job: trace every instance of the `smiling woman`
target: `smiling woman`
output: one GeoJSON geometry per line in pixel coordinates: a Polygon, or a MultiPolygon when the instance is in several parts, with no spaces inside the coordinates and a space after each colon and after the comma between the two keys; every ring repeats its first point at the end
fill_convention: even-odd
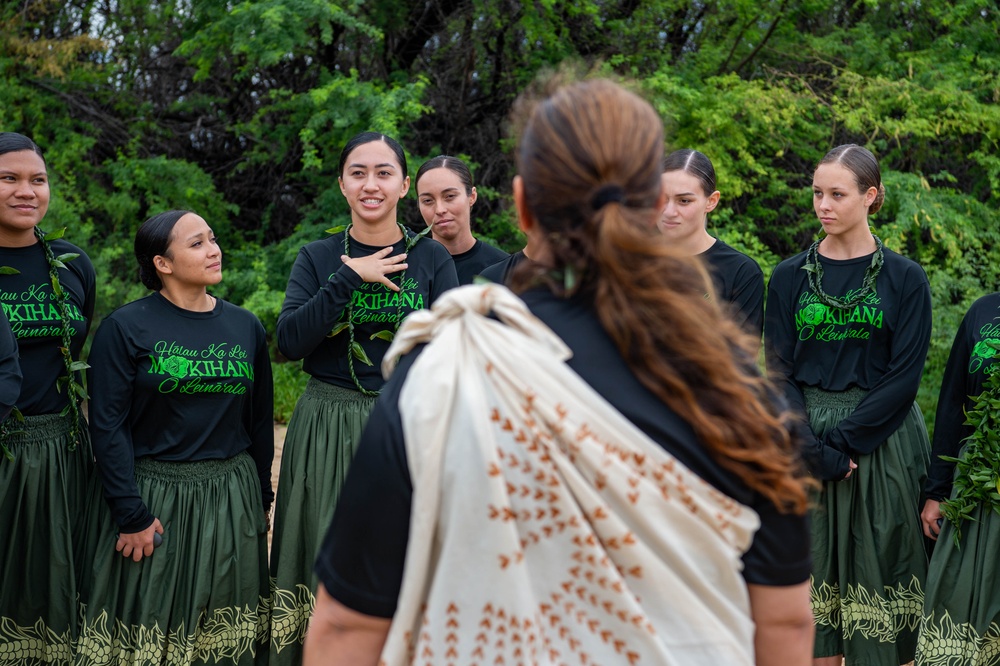
{"type": "Polygon", "coordinates": [[[74,544],[80,537],[81,514],[87,479],[91,476],[92,459],[86,423],[77,410],[84,394],[77,363],[94,310],[95,274],[91,261],[81,249],[59,238],[62,232],[43,233],[38,226],[45,217],[50,200],[49,177],[41,149],[26,136],[4,131],[0,137],[0,303],[9,318],[21,366],[27,371],[13,402],[24,421],[9,416],[0,427],[0,444],[8,458],[0,457],[0,534],[4,535],[0,555],[0,592],[0,645],[13,646],[15,660],[30,660],[29,655],[43,655],[46,662],[68,663],[71,658],[71,641],[75,633],[77,585],[74,576],[74,544]]]}
{"type": "Polygon", "coordinates": [[[383,383],[379,365],[401,321],[410,312],[428,307],[446,290],[458,285],[454,265],[447,251],[436,241],[411,234],[396,218],[399,203],[410,187],[404,148],[388,136],[369,131],[353,137],[341,151],[339,184],[352,215],[348,229],[303,246],[294,264],[277,324],[277,348],[289,359],[304,359],[303,368],[311,377],[290,419],[280,469],[270,567],[274,585],[271,663],[300,664],[302,644],[309,621],[317,579],[312,570],[323,532],[328,524],[362,430],[383,383]]]}
{"type": "Polygon", "coordinates": [[[154,293],[115,310],[98,328],[91,354],[91,429],[100,477],[93,481],[89,495],[81,593],[83,617],[76,664],[161,663],[188,664],[195,661],[228,664],[258,664],[267,650],[268,595],[266,515],[274,498],[269,475],[273,452],[272,393],[270,361],[264,328],[252,313],[212,296],[207,289],[221,281],[222,253],[211,228],[202,217],[187,211],[169,211],[147,220],[136,234],[135,249],[141,281],[154,293]]]}

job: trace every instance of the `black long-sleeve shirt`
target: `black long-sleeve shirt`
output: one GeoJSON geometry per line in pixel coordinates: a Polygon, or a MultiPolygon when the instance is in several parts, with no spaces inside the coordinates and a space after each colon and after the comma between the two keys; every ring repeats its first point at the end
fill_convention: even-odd
{"type": "MultiPolygon", "coordinates": [[[[847,474],[850,457],[870,454],[900,426],[912,405],[920,383],[931,332],[931,307],[929,283],[921,266],[885,248],[883,266],[877,278],[874,291],[857,306],[844,310],[823,305],[809,286],[805,252],[780,263],[770,278],[765,317],[765,347],[769,368],[783,387],[791,405],[805,414],[802,386],[810,386],[836,392],[856,386],[869,392],[851,415],[821,439],[806,427],[804,452],[814,473],[822,479],[841,479],[847,474]]],[[[873,254],[848,260],[834,260],[819,256],[824,272],[822,287],[826,293],[843,299],[851,291],[860,289],[873,254]]]]}
{"type": "Polygon", "coordinates": [[[508,253],[477,239],[473,247],[463,253],[452,255],[460,285],[472,284],[475,277],[481,274],[483,270],[507,258],[508,253]]]}
{"type": "MultiPolygon", "coordinates": [[[[398,322],[410,312],[430,306],[441,293],[458,285],[454,262],[444,246],[429,238],[421,238],[408,253],[405,274],[389,274],[389,279],[402,287],[401,292],[394,292],[381,283],[365,283],[355,271],[342,263],[340,258],[344,253],[344,231],[327,238],[307,244],[300,250],[291,272],[282,309],[277,322],[277,344],[282,354],[291,359],[304,359],[303,368],[308,374],[327,383],[351,389],[357,388],[350,372],[349,333],[346,328],[330,335],[346,317],[348,306],[353,304],[354,341],[362,346],[371,366],[355,358],[352,364],[359,381],[367,390],[378,390],[384,382],[380,370],[381,361],[390,344],[387,333],[393,333],[398,322]]],[[[349,255],[353,258],[370,255],[384,248],[360,243],[351,238],[349,255]]],[[[392,255],[403,254],[406,244],[401,240],[393,245],[392,255]]]]}
{"type": "MultiPolygon", "coordinates": [[[[24,375],[16,405],[24,416],[60,413],[67,404],[67,388],[58,384],[57,379],[66,375],[66,367],[62,351],[62,318],[52,290],[48,263],[41,242],[25,247],[0,247],[0,265],[15,269],[19,273],[0,275],[0,301],[18,343],[20,362],[24,375]]],[[[55,256],[72,253],[79,254],[75,259],[65,261],[66,268],[58,269],[59,283],[66,294],[72,332],[70,349],[73,359],[79,359],[93,314],[95,303],[95,272],[91,261],[81,249],[61,239],[49,241],[55,256]]]]}
{"type": "Polygon", "coordinates": [[[719,239],[710,248],[698,256],[704,260],[709,270],[718,298],[728,305],[731,316],[748,332],[760,338],[763,330],[764,304],[764,284],[763,273],[759,265],[750,257],[736,250],[719,239]]]}
{"type": "Polygon", "coordinates": [[[17,340],[12,331],[6,316],[0,307],[0,421],[4,420],[15,405],[20,391],[22,376],[18,359],[18,349],[17,340]]]}
{"type": "Polygon", "coordinates": [[[117,309],[103,321],[96,334],[90,356],[90,427],[95,455],[111,513],[123,533],[139,532],[152,524],[154,516],[141,497],[134,476],[134,459],[145,457],[174,462],[228,459],[245,450],[252,456],[258,473],[265,512],[274,498],[270,479],[273,454],[273,390],[270,362],[264,328],[252,313],[219,299],[211,312],[194,312],[177,307],[157,292],[117,309]]]}
{"type": "Polygon", "coordinates": [[[956,334],[942,381],[936,415],[930,468],[925,488],[928,499],[946,500],[951,494],[955,464],[941,459],[942,455],[958,457],[964,441],[973,431],[973,427],[965,425],[965,411],[972,407],[974,399],[980,395],[989,376],[994,372],[1000,372],[1000,353],[988,343],[1000,344],[1000,293],[993,293],[978,299],[967,312],[956,334]]]}

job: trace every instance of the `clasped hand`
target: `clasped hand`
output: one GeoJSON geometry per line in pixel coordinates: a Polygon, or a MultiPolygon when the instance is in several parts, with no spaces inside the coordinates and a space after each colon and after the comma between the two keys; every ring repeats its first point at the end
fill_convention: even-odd
{"type": "Polygon", "coordinates": [[[164,528],[158,519],[154,518],[154,522],[143,531],[135,533],[120,533],[116,543],[116,551],[120,552],[124,557],[131,557],[135,562],[139,562],[143,557],[152,555],[154,548],[154,533],[163,534],[164,528]]]}

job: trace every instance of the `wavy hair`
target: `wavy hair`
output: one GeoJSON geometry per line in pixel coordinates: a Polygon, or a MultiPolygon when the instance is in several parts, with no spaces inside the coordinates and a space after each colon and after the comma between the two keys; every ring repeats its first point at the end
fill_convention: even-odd
{"type": "Polygon", "coordinates": [[[514,126],[523,127],[516,154],[517,170],[523,181],[525,205],[545,232],[553,261],[548,266],[521,264],[512,281],[518,290],[541,280],[560,296],[578,293],[592,300],[601,323],[638,380],[689,423],[714,460],[785,512],[804,513],[807,507],[806,479],[796,444],[790,436],[790,415],[777,409],[773,398],[777,393],[755,366],[759,342],[744,334],[706,294],[710,291],[710,278],[699,262],[680,255],[655,234],[663,159],[663,125],[651,105],[612,81],[597,79],[561,86],[542,101],[528,100],[515,106],[514,126]]]}

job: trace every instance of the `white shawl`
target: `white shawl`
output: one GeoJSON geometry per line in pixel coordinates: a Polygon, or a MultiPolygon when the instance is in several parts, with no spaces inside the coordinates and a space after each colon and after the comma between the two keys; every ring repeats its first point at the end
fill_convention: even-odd
{"type": "Polygon", "coordinates": [[[403,584],[381,663],[449,665],[596,664],[752,665],[754,629],[740,560],[760,522],[755,512],[714,489],[641,432],[562,362],[571,355],[564,343],[504,287],[476,285],[448,291],[432,308],[408,316],[386,357],[382,371],[388,376],[397,357],[419,343],[430,342],[410,370],[399,403],[414,494],[403,584]],[[484,316],[493,311],[503,323],[484,316]]]}

